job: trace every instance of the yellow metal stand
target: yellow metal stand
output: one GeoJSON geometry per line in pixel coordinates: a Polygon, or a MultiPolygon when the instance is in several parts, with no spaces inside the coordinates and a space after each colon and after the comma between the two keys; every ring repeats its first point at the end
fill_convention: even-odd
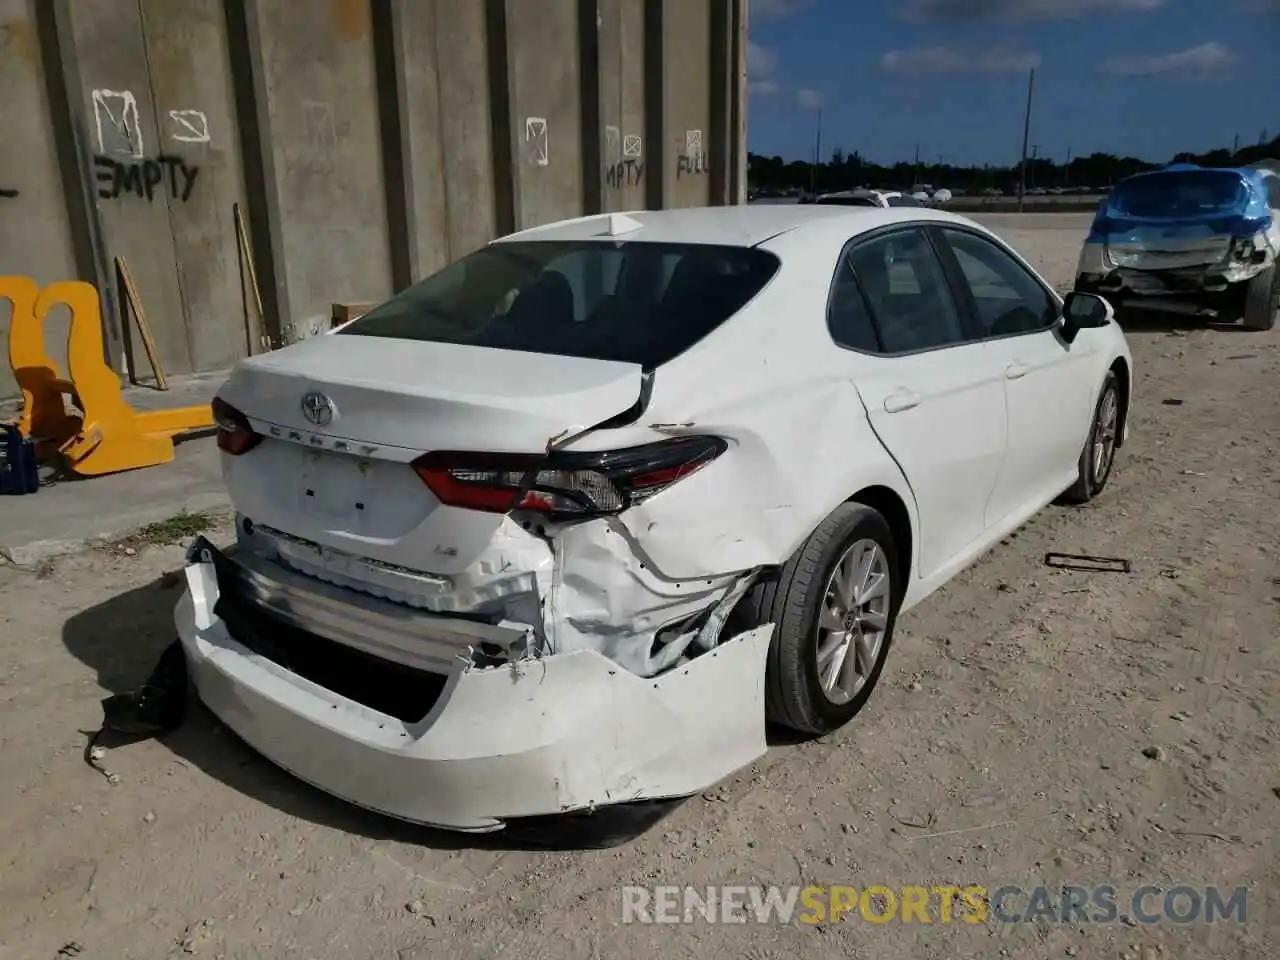
{"type": "Polygon", "coordinates": [[[119,378],[105,362],[99,294],[92,285],[78,281],[55,282],[40,290],[28,276],[0,277],[0,299],[8,299],[12,305],[9,339],[9,360],[25,401],[18,427],[24,436],[36,439],[38,456],[47,457],[59,451],[76,474],[92,476],[163,464],[174,460],[174,435],[213,427],[212,413],[208,404],[150,412],[136,412],[123,397],[119,378]],[[67,346],[68,378],[63,377],[45,349],[43,323],[52,307],[64,303],[72,314],[67,346]],[[81,415],[68,413],[64,399],[68,396],[81,415]]]}

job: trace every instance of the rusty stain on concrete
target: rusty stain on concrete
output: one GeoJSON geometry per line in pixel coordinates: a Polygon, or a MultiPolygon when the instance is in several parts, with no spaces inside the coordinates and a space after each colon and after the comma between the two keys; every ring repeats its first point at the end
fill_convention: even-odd
{"type": "Polygon", "coordinates": [[[0,48],[9,48],[28,64],[39,65],[39,50],[34,31],[30,23],[23,19],[13,19],[0,24],[0,48]]]}
{"type": "Polygon", "coordinates": [[[368,0],[331,0],[331,15],[336,35],[341,42],[349,42],[361,40],[368,35],[370,28],[370,10],[368,0]]]}

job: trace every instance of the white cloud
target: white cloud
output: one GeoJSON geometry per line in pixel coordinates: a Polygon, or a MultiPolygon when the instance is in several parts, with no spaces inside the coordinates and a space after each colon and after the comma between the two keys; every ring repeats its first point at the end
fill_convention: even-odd
{"type": "Polygon", "coordinates": [[[1164,6],[1168,0],[907,0],[903,15],[908,19],[923,22],[938,22],[951,23],[981,21],[1046,21],[1069,20],[1095,14],[1138,12],[1148,12],[1164,6]]]}
{"type": "Polygon", "coordinates": [[[887,51],[881,58],[881,67],[888,72],[905,75],[940,74],[991,74],[1024,73],[1041,64],[1041,54],[1004,46],[975,49],[940,45],[931,47],[887,51]]]}
{"type": "Polygon", "coordinates": [[[772,78],[776,70],[777,64],[777,56],[772,50],[749,41],[747,54],[748,76],[752,79],[766,80],[772,78]]]}
{"type": "Polygon", "coordinates": [[[1222,43],[1212,41],[1184,50],[1163,55],[1129,56],[1114,57],[1104,62],[1101,67],[1102,72],[1119,76],[1200,75],[1222,70],[1234,63],[1238,58],[1222,43]]]}
{"type": "Polygon", "coordinates": [[[780,88],[775,78],[777,63],[777,55],[770,49],[749,41],[747,55],[749,94],[760,96],[773,96],[779,92],[780,88]]]}
{"type": "Polygon", "coordinates": [[[816,110],[821,108],[824,103],[824,99],[823,94],[819,91],[811,89],[799,89],[796,94],[796,102],[798,107],[805,110],[816,110]]]}
{"type": "Polygon", "coordinates": [[[774,21],[788,17],[798,12],[808,5],[811,0],[750,0],[749,15],[751,20],[762,22],[774,21]]]}

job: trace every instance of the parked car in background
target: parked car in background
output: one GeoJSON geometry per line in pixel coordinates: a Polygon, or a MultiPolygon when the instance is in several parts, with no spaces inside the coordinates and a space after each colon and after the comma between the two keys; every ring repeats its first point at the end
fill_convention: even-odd
{"type": "Polygon", "coordinates": [[[896,191],[886,191],[867,189],[856,189],[825,194],[815,198],[814,203],[822,205],[855,206],[881,208],[923,206],[922,202],[913,196],[896,191]]]}
{"type": "Polygon", "coordinates": [[[1264,330],[1274,327],[1280,306],[1280,274],[1275,267],[1280,246],[1280,176],[1268,169],[1229,169],[1180,164],[1130,177],[1117,184],[1099,208],[1079,259],[1075,290],[1104,294],[1115,306],[1189,306],[1229,320],[1239,318],[1247,329],[1264,330]]]}
{"type": "Polygon", "coordinates": [[[873,693],[899,618],[1057,497],[1084,503],[1104,489],[1126,432],[1133,360],[1104,299],[1084,293],[1062,300],[1023,258],[981,225],[935,210],[764,205],[606,214],[539,226],[490,243],[334,331],[239,363],[214,400],[223,475],[237,512],[237,545],[225,552],[200,539],[191,547],[176,623],[196,689],[215,715],[267,758],[325,791],[405,820],[467,831],[491,831],[521,819],[692,796],[766,752],[765,718],[811,734],[847,723],[873,693]]]}

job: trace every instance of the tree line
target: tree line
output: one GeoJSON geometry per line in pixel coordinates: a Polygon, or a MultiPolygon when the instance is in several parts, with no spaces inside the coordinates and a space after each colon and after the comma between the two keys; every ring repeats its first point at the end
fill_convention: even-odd
{"type": "MultiPolygon", "coordinates": [[[[1019,164],[1003,167],[990,165],[961,167],[943,163],[900,161],[887,167],[867,160],[857,151],[849,153],[837,148],[828,162],[817,164],[805,161],[786,161],[781,157],[749,153],[749,180],[752,188],[763,193],[805,191],[813,184],[821,192],[866,187],[876,189],[902,189],[922,183],[958,192],[975,193],[993,189],[1006,193],[1016,192],[1019,182],[1019,164]]],[[[1164,165],[1129,156],[1095,153],[1062,163],[1043,157],[1028,158],[1026,170],[1027,188],[1080,190],[1086,188],[1103,191],[1122,178],[1164,165]]],[[[1168,161],[1219,167],[1244,166],[1266,159],[1280,159],[1280,136],[1267,139],[1265,132],[1258,143],[1238,149],[1217,149],[1201,154],[1182,151],[1168,161]]]]}

